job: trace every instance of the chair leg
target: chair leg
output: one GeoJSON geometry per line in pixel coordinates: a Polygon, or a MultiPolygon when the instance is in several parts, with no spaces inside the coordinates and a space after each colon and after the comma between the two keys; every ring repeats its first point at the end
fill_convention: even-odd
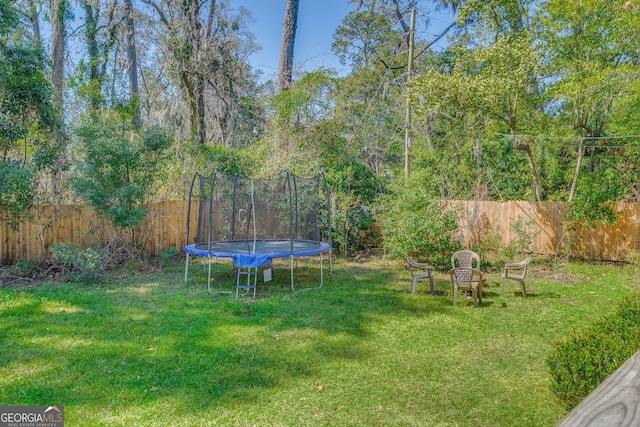
{"type": "Polygon", "coordinates": [[[432,277],[429,277],[430,287],[431,295],[434,296],[435,296],[434,282],[432,277]]]}
{"type": "Polygon", "coordinates": [[[474,307],[477,307],[478,305],[478,300],[477,302],[478,296],[478,290],[474,288],[472,288],[472,293],[473,297],[474,307]]]}
{"type": "MultiPolygon", "coordinates": [[[[520,283],[522,290],[523,297],[526,297],[526,289],[524,279],[510,278],[510,280],[514,280],[520,283]]],[[[505,279],[503,276],[502,281],[501,292],[501,296],[504,296],[505,290],[505,279]]]]}
{"type": "Polygon", "coordinates": [[[411,294],[415,294],[416,292],[417,280],[418,282],[417,277],[412,277],[412,283],[411,294]]]}
{"type": "Polygon", "coordinates": [[[453,289],[453,306],[457,306],[457,295],[458,291],[454,284],[453,289]]]}

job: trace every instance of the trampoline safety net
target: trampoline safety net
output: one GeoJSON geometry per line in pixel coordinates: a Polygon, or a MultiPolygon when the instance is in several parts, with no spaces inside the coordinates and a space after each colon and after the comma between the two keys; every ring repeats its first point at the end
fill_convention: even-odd
{"type": "MultiPolygon", "coordinates": [[[[223,258],[232,258],[237,268],[237,280],[236,296],[239,288],[252,289],[255,297],[257,269],[271,264],[273,258],[290,258],[291,288],[295,292],[293,259],[302,256],[320,255],[320,288],[323,281],[322,253],[329,252],[329,263],[331,268],[331,235],[330,202],[328,187],[323,174],[313,177],[301,177],[285,171],[273,178],[264,179],[248,178],[215,171],[211,177],[196,173],[193,178],[189,196],[185,251],[187,255],[185,267],[185,284],[188,277],[189,255],[223,258]],[[240,275],[252,275],[254,279],[253,285],[240,285],[240,275]]],[[[211,292],[211,265],[209,262],[209,274],[208,285],[211,292]]]]}
{"type": "Polygon", "coordinates": [[[303,240],[331,242],[329,201],[327,185],[323,174],[310,178],[300,177],[286,171],[274,178],[264,179],[254,179],[231,175],[216,171],[213,176],[206,176],[196,173],[193,178],[189,200],[189,215],[187,223],[186,243],[194,243],[201,249],[206,249],[210,242],[231,241],[278,240],[303,240]],[[196,224],[191,224],[192,217],[191,210],[197,210],[196,224]]]}

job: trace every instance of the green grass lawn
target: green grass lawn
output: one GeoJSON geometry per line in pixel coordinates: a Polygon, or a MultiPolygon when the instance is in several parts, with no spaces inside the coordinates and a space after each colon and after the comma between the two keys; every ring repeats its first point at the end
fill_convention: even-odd
{"type": "MultiPolygon", "coordinates": [[[[259,286],[258,299],[235,299],[234,294],[209,294],[203,269],[192,266],[188,285],[184,285],[182,267],[177,264],[156,272],[139,272],[132,268],[112,274],[107,284],[64,283],[19,289],[0,289],[0,405],[65,405],[65,426],[553,426],[566,415],[550,390],[550,378],[544,362],[556,343],[594,320],[611,312],[620,300],[638,288],[637,274],[629,267],[569,263],[552,267],[533,266],[527,282],[529,295],[522,299],[516,281],[509,284],[505,298],[499,297],[499,273],[490,274],[483,303],[475,309],[471,299],[463,299],[453,308],[448,275],[436,274],[437,297],[427,294],[428,282],[421,282],[418,295],[409,294],[410,280],[402,264],[380,260],[360,261],[336,260],[332,279],[326,279],[322,289],[291,294],[288,272],[276,272],[276,281],[259,286]]],[[[213,287],[222,290],[233,290],[229,266],[216,266],[213,287]]],[[[296,274],[297,287],[318,284],[317,265],[300,268],[296,274]]]]}

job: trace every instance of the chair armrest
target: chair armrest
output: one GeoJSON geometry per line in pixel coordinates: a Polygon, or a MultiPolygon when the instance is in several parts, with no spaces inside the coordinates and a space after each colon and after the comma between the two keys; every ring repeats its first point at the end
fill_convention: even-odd
{"type": "Polygon", "coordinates": [[[474,268],[468,267],[456,267],[448,271],[448,273],[451,277],[452,281],[457,283],[459,287],[461,285],[471,286],[476,285],[479,287],[483,287],[486,280],[483,272],[474,268]]]}
{"type": "Polygon", "coordinates": [[[528,258],[524,260],[519,262],[511,263],[505,263],[504,268],[507,269],[519,269],[527,267],[531,260],[531,258],[528,258]]]}
{"type": "Polygon", "coordinates": [[[468,275],[473,278],[479,278],[481,281],[484,277],[484,272],[481,271],[471,267],[456,267],[451,269],[446,273],[451,275],[452,276],[456,275],[456,273],[461,272],[467,272],[468,275]]]}
{"type": "Polygon", "coordinates": [[[427,263],[420,263],[413,260],[408,257],[405,257],[406,260],[410,267],[416,268],[419,269],[431,269],[430,265],[427,263]]]}
{"type": "Polygon", "coordinates": [[[502,277],[507,279],[524,280],[526,275],[528,266],[532,258],[528,258],[524,260],[516,263],[506,263],[504,267],[504,271],[502,277]]]}

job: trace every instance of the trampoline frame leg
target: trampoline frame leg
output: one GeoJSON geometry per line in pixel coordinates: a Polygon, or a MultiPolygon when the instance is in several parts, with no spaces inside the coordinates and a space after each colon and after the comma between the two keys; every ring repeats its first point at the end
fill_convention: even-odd
{"type": "Polygon", "coordinates": [[[324,275],[323,270],[323,255],[321,252],[320,257],[320,284],[319,289],[322,288],[323,284],[323,279],[324,275]]]}
{"type": "Polygon", "coordinates": [[[332,260],[332,250],[331,248],[328,252],[329,263],[330,269],[329,274],[330,272],[330,278],[332,278],[333,269],[332,260]]]}
{"type": "Polygon", "coordinates": [[[187,284],[188,279],[189,261],[189,253],[186,253],[185,271],[184,282],[184,284],[187,284]]]}
{"type": "MultiPolygon", "coordinates": [[[[294,262],[297,262],[295,255],[290,255],[290,283],[293,294],[311,289],[319,289],[323,287],[324,281],[324,254],[320,252],[320,283],[318,287],[314,288],[307,288],[296,291],[295,287],[294,272],[294,262]]],[[[238,296],[238,287],[247,288],[247,292],[243,295],[246,295],[252,287],[254,289],[253,295],[254,299],[256,297],[257,279],[257,267],[256,271],[251,273],[243,272],[242,274],[254,275],[254,285],[251,286],[248,281],[247,286],[239,286],[239,273],[236,282],[236,299],[238,296]]],[[[212,274],[211,268],[212,260],[211,254],[206,257],[208,266],[207,267],[207,285],[209,293],[214,293],[211,288],[212,274]]],[[[184,284],[186,285],[188,281],[190,254],[186,252],[185,263],[184,284]]],[[[333,278],[332,251],[330,250],[328,255],[329,267],[329,276],[333,278]]]]}
{"type": "MultiPolygon", "coordinates": [[[[320,289],[323,287],[324,279],[324,254],[320,252],[320,283],[318,287],[311,287],[302,289],[298,291],[295,290],[294,281],[294,260],[295,256],[291,255],[290,258],[291,283],[291,288],[294,294],[304,291],[314,289],[320,289]]],[[[332,269],[331,252],[329,252],[328,259],[329,257],[330,271],[330,277],[332,277],[332,269]]]]}
{"type": "Polygon", "coordinates": [[[292,254],[290,257],[290,279],[292,292],[295,294],[296,293],[294,283],[294,257],[292,254]]]}
{"type": "Polygon", "coordinates": [[[208,291],[211,292],[212,292],[211,287],[211,261],[212,263],[211,256],[210,256],[207,257],[208,265],[208,291]]]}

